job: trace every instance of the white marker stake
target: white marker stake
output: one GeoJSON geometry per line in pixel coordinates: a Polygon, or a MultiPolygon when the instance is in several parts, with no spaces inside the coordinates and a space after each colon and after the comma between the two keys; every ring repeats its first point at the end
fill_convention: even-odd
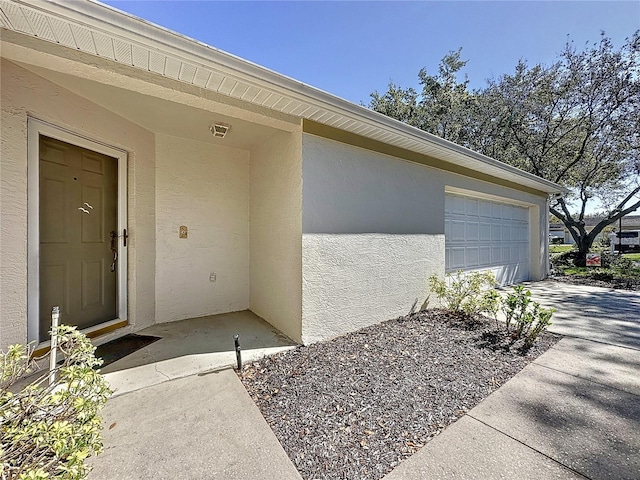
{"type": "Polygon", "coordinates": [[[57,360],[57,333],[59,322],[59,315],[60,307],[55,305],[52,309],[52,313],[51,317],[52,321],[51,328],[51,334],[50,357],[50,364],[49,385],[53,384],[55,381],[55,371],[57,360]]]}

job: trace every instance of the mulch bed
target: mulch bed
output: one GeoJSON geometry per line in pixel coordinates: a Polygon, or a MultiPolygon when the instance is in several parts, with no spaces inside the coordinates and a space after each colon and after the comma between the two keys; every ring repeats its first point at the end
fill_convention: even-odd
{"type": "Polygon", "coordinates": [[[621,278],[601,279],[580,275],[565,275],[557,274],[550,278],[550,279],[561,282],[576,285],[583,285],[592,286],[615,289],[620,289],[634,291],[640,291],[640,278],[621,278]]]}
{"type": "Polygon", "coordinates": [[[495,330],[495,324],[489,320],[469,321],[442,310],[429,310],[392,320],[325,342],[310,345],[272,356],[245,366],[240,375],[241,380],[304,479],[379,479],[493,392],[558,340],[559,336],[546,333],[525,353],[495,330]]]}

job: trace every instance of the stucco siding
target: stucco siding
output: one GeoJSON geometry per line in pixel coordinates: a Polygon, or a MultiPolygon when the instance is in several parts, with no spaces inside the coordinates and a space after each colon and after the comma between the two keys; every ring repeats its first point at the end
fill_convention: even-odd
{"type": "Polygon", "coordinates": [[[156,322],[164,322],[247,309],[249,305],[249,152],[159,134],[156,138],[156,205],[157,209],[156,228],[157,233],[156,254],[156,322]],[[188,228],[187,238],[179,238],[180,225],[188,228]],[[215,273],[215,282],[209,277],[215,273]]]}
{"type": "Polygon", "coordinates": [[[302,273],[301,259],[302,255],[302,195],[301,140],[300,133],[287,134],[283,132],[275,134],[251,152],[250,168],[251,182],[250,219],[250,260],[251,264],[250,309],[294,340],[301,341],[302,289],[301,283],[302,273]]]}
{"type": "Polygon", "coordinates": [[[29,115],[80,135],[128,151],[128,231],[130,236],[128,245],[129,273],[129,320],[138,329],[153,323],[155,316],[155,193],[155,147],[152,133],[4,59],[1,64],[1,100],[0,201],[1,229],[0,238],[0,349],[9,344],[27,341],[27,120],[29,115]]]}
{"type": "Polygon", "coordinates": [[[444,235],[364,234],[304,234],[303,239],[303,342],[307,344],[333,337],[409,313],[412,307],[419,309],[428,295],[427,278],[434,273],[443,274],[443,268],[439,259],[444,256],[444,235]]]}
{"type": "Polygon", "coordinates": [[[444,196],[437,194],[443,183],[433,170],[418,164],[405,161],[316,136],[305,134],[303,142],[303,159],[304,196],[303,233],[349,233],[430,234],[443,232],[444,196]]]}
{"type": "Polygon", "coordinates": [[[408,313],[414,303],[419,307],[428,296],[427,277],[434,273],[442,275],[444,271],[444,196],[437,193],[442,184],[432,170],[422,166],[305,133],[303,140],[303,339],[307,343],[332,337],[408,313]]]}
{"type": "Polygon", "coordinates": [[[307,343],[334,336],[407,313],[415,302],[419,307],[428,295],[428,277],[432,274],[443,275],[445,270],[445,238],[444,234],[445,190],[452,188],[528,205],[532,222],[532,250],[537,256],[532,269],[535,279],[540,277],[543,260],[540,254],[544,244],[539,225],[544,224],[545,198],[445,171],[310,134],[303,134],[303,239],[302,248],[303,302],[302,339],[307,343]]]}

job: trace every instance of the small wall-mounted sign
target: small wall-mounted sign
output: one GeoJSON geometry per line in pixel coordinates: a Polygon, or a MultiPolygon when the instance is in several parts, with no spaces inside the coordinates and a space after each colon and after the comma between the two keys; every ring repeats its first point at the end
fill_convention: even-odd
{"type": "Polygon", "coordinates": [[[601,265],[601,254],[597,253],[588,253],[586,256],[586,266],[596,267],[600,267],[601,265]]]}
{"type": "Polygon", "coordinates": [[[179,238],[188,238],[188,230],[187,226],[180,226],[179,229],[179,238]]]}

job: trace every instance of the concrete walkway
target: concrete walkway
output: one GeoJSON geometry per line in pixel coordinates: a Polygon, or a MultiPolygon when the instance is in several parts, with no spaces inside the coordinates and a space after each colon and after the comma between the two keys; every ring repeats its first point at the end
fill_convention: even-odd
{"type": "Polygon", "coordinates": [[[115,397],[109,400],[104,411],[104,453],[92,459],[94,469],[89,476],[90,480],[199,479],[241,480],[253,479],[276,480],[301,480],[300,476],[268,425],[232,369],[173,380],[115,397]]]}
{"type": "MultiPolygon", "coordinates": [[[[568,335],[479,405],[387,475],[384,480],[460,479],[595,479],[638,480],[640,470],[640,294],[549,282],[528,285],[535,299],[557,309],[552,330],[568,335]]],[[[91,480],[166,478],[205,479],[301,479],[298,473],[232,370],[224,370],[217,373],[187,377],[140,389],[111,399],[105,409],[105,452],[95,459],[91,480]]]]}
{"type": "Polygon", "coordinates": [[[537,301],[557,309],[552,331],[568,335],[475,408],[386,476],[385,480],[450,479],[529,479],[576,478],[630,480],[640,478],[640,351],[638,342],[640,327],[640,294],[590,287],[580,287],[547,281],[526,286],[537,301]]]}

